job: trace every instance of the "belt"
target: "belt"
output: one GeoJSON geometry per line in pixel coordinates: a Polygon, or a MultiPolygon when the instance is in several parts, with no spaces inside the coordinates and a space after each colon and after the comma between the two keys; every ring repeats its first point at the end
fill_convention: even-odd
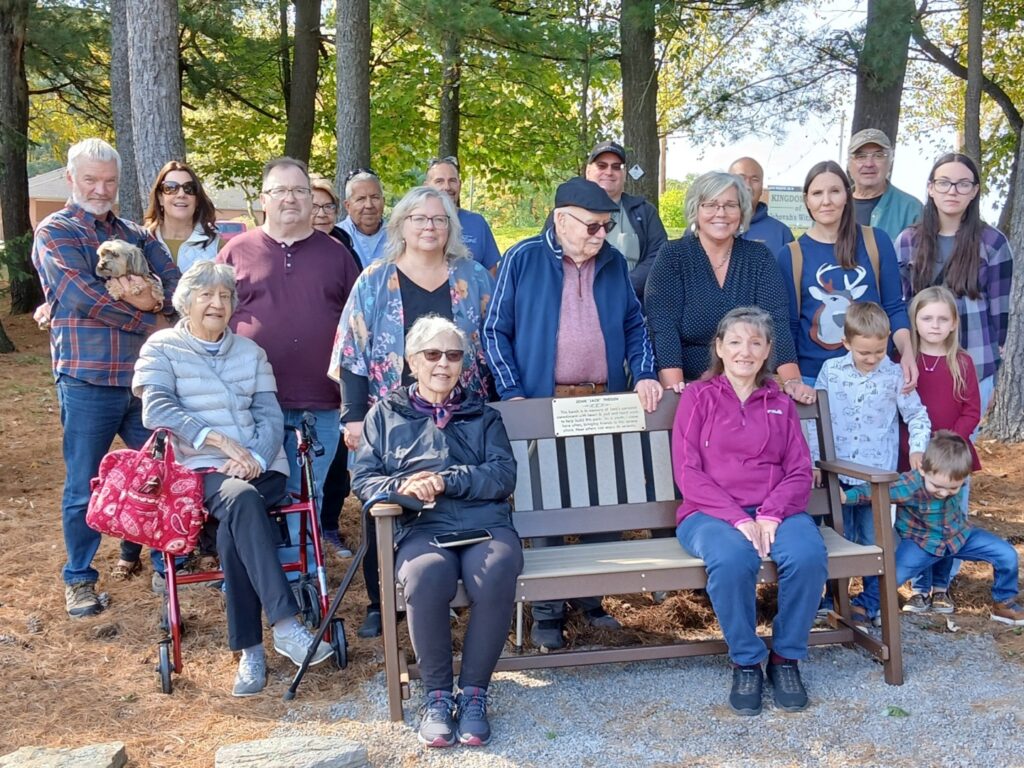
{"type": "Polygon", "coordinates": [[[589,383],[571,384],[555,384],[554,393],[556,397],[577,397],[595,395],[603,393],[608,389],[605,383],[589,383]]]}

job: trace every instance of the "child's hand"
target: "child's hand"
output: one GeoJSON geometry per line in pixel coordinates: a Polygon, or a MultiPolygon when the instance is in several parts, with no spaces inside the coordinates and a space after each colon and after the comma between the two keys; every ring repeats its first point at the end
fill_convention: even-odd
{"type": "Polygon", "coordinates": [[[848,498],[846,490],[840,488],[840,498],[841,504],[847,504],[848,498]]]}
{"type": "Polygon", "coordinates": [[[909,454],[909,463],[912,470],[920,470],[921,468],[923,457],[923,452],[915,452],[909,454]]]}
{"type": "Polygon", "coordinates": [[[813,487],[819,488],[823,486],[823,479],[821,470],[816,468],[812,470],[813,474],[813,487]]]}

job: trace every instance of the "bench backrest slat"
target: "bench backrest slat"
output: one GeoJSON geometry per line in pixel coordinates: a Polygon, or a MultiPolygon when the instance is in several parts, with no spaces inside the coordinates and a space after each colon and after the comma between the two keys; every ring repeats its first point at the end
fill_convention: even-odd
{"type": "Polygon", "coordinates": [[[625,433],[620,436],[622,449],[626,490],[626,503],[641,503],[647,501],[646,485],[642,451],[641,437],[639,433],[625,433]]]}
{"type": "Polygon", "coordinates": [[[571,437],[564,440],[565,461],[568,484],[570,506],[575,508],[590,505],[589,475],[588,470],[587,452],[583,437],[571,437]]]}
{"type": "MultiPolygon", "coordinates": [[[[537,476],[540,482],[540,489],[539,508],[546,509],[556,509],[563,506],[561,494],[561,479],[557,451],[557,442],[553,439],[536,440],[537,476]]],[[[534,504],[538,501],[535,495],[534,504]]]]}
{"type": "Polygon", "coordinates": [[[670,433],[666,431],[651,433],[650,439],[651,467],[655,490],[655,499],[660,500],[668,500],[677,497],[671,460],[670,433]]]}
{"type": "Polygon", "coordinates": [[[618,503],[618,486],[616,480],[617,475],[614,452],[614,439],[612,435],[598,435],[593,437],[593,443],[594,472],[597,489],[597,505],[610,505],[618,503]]]}

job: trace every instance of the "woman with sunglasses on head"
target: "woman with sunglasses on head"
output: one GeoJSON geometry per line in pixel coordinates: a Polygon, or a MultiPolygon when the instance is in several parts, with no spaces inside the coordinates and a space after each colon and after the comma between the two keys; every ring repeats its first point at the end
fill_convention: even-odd
{"type": "Polygon", "coordinates": [[[704,174],[691,184],[684,205],[691,232],[663,247],[648,277],[645,292],[645,308],[661,385],[680,391],[686,382],[698,380],[710,366],[710,346],[722,318],[738,306],[758,306],[773,317],[774,361],[769,361],[783,379],[796,382],[787,388],[787,395],[800,402],[812,402],[814,389],[800,382],[796,351],[790,328],[785,286],[774,256],[763,244],[738,237],[749,225],[753,210],[750,193],[742,177],[717,171],[704,174]]]}
{"type": "MultiPolygon", "coordinates": [[[[370,407],[396,389],[413,382],[413,374],[406,361],[405,339],[416,319],[432,314],[451,320],[467,337],[467,356],[458,368],[462,389],[486,400],[491,388],[480,340],[483,318],[493,290],[493,279],[485,267],[468,257],[454,204],[444,192],[428,187],[417,187],[406,194],[394,209],[388,223],[384,258],[371,263],[358,277],[340,319],[328,375],[342,384],[342,420],[345,426],[344,441],[350,451],[360,446],[364,416],[370,407]]],[[[369,637],[380,635],[381,621],[375,537],[370,529],[371,544],[363,563],[370,603],[360,636],[369,637]]]]}
{"type": "Polygon", "coordinates": [[[163,244],[180,270],[184,272],[198,260],[214,260],[221,244],[215,224],[217,209],[205,192],[195,172],[185,163],[178,161],[169,161],[159,172],[150,193],[148,206],[144,216],[144,224],[163,244]]]}

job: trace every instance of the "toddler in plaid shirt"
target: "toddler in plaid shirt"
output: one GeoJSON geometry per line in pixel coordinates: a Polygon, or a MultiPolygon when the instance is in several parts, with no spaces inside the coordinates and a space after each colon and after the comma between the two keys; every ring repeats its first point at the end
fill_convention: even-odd
{"type": "MultiPolygon", "coordinates": [[[[955,555],[958,559],[991,563],[994,569],[991,620],[1010,625],[1024,627],[1024,609],[1018,601],[1018,556],[1014,547],[1005,540],[986,530],[970,526],[957,496],[971,471],[973,460],[969,445],[963,437],[949,430],[939,430],[932,438],[924,454],[920,468],[903,474],[890,487],[890,498],[897,507],[895,528],[900,538],[895,554],[897,583],[901,584],[913,578],[946,556],[955,555]]],[[[871,500],[870,485],[858,485],[843,492],[843,503],[849,505],[869,505],[871,500]]]]}

